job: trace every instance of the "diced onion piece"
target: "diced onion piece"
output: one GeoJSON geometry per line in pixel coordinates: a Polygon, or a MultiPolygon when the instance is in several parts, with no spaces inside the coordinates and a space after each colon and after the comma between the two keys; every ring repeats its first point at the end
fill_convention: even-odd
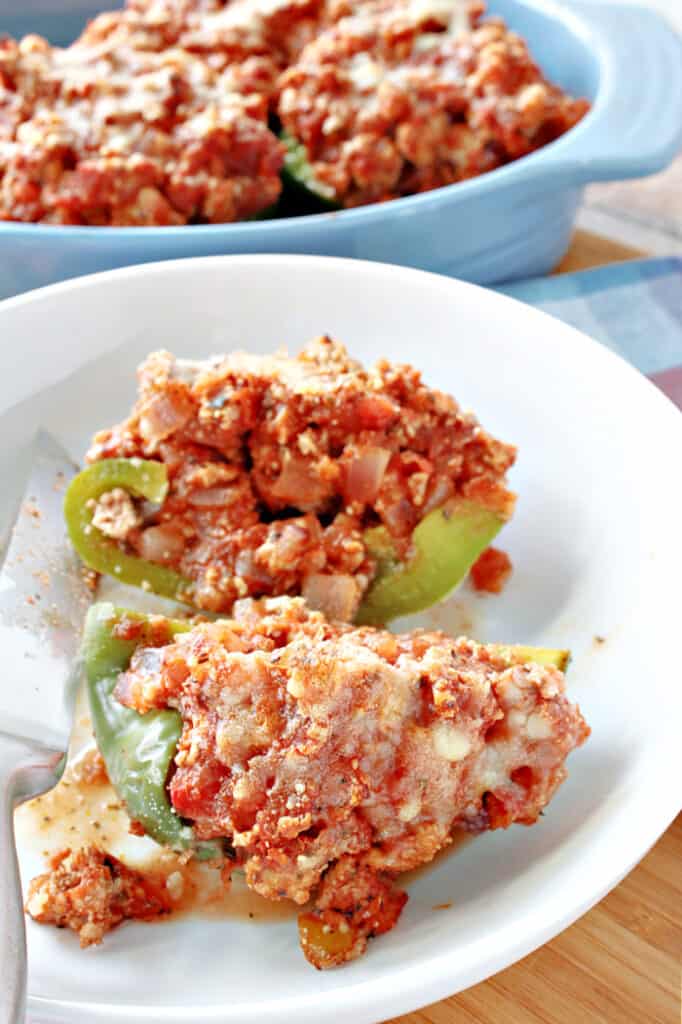
{"type": "Polygon", "coordinates": [[[274,579],[256,560],[254,551],[250,549],[244,549],[239,552],[235,561],[234,570],[235,574],[245,580],[250,587],[255,589],[268,591],[274,586],[274,579]]]}
{"type": "Polygon", "coordinates": [[[182,428],[191,418],[193,411],[193,404],[188,397],[171,390],[166,392],[155,394],[145,405],[141,415],[139,425],[140,433],[146,441],[156,444],[182,428]]]}
{"type": "Polygon", "coordinates": [[[311,574],[305,578],[302,590],[302,595],[306,602],[312,609],[320,611],[330,620],[348,622],[352,621],[358,608],[360,596],[358,585],[352,576],[343,574],[334,575],[324,574],[311,574]]]}
{"type": "Polygon", "coordinates": [[[421,511],[422,517],[426,516],[430,512],[434,509],[443,506],[453,493],[453,485],[450,479],[446,477],[438,477],[431,493],[427,499],[421,511]]]}
{"type": "Polygon", "coordinates": [[[330,489],[328,483],[321,479],[316,470],[315,466],[303,457],[299,457],[291,453],[287,453],[284,458],[281,471],[279,476],[270,489],[272,496],[283,505],[289,505],[304,511],[315,510],[327,500],[330,489]]]}
{"type": "Polygon", "coordinates": [[[387,504],[382,507],[380,512],[381,518],[392,535],[397,538],[404,537],[411,534],[417,522],[418,512],[409,500],[405,497],[399,497],[391,504],[387,504]]]}
{"type": "Polygon", "coordinates": [[[177,564],[182,556],[185,546],[184,536],[178,528],[168,524],[162,524],[157,526],[151,526],[142,531],[135,545],[141,557],[152,562],[162,564],[177,564]]]}
{"type": "Polygon", "coordinates": [[[207,488],[194,490],[187,498],[188,504],[195,507],[224,507],[232,503],[234,499],[234,488],[221,486],[207,488]]]}
{"type": "Polygon", "coordinates": [[[351,503],[372,504],[376,498],[380,489],[386,469],[391,457],[391,452],[387,449],[376,446],[365,446],[346,464],[344,484],[344,496],[347,502],[351,503]]]}

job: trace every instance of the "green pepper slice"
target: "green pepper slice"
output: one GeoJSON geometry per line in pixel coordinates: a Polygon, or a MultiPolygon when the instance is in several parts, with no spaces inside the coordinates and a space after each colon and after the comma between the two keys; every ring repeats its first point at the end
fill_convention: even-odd
{"type": "Polygon", "coordinates": [[[493,647],[498,654],[506,658],[512,663],[521,662],[532,662],[547,667],[555,667],[562,672],[566,672],[571,656],[569,650],[548,648],[543,648],[524,645],[506,645],[494,644],[493,647]]]}
{"type": "Polygon", "coordinates": [[[338,201],[332,188],[316,178],[310,163],[305,145],[283,131],[280,137],[286,148],[284,163],[281,173],[283,188],[283,195],[280,201],[284,210],[287,215],[301,215],[342,209],[338,201]]]}
{"type": "MultiPolygon", "coordinates": [[[[152,710],[143,715],[119,703],[113,695],[119,674],[127,668],[135,648],[152,640],[152,617],[116,607],[103,601],[92,606],[87,613],[81,654],[85,670],[89,701],[97,745],[104,760],[109,778],[117,794],[125,805],[132,820],[139,821],[149,836],[159,844],[179,851],[193,849],[200,859],[211,859],[221,855],[222,849],[218,843],[197,842],[191,827],[185,824],[172,808],[166,790],[166,782],[182,729],[181,714],[172,710],[152,710]],[[115,627],[124,620],[139,623],[141,629],[134,639],[123,639],[115,635],[115,627]]],[[[192,628],[189,624],[176,620],[166,620],[169,638],[192,628]]]]}
{"type": "MultiPolygon", "coordinates": [[[[471,500],[456,498],[425,516],[412,533],[412,556],[404,563],[397,558],[389,533],[383,526],[365,530],[364,538],[370,553],[378,563],[377,574],[364,598],[355,620],[361,625],[382,625],[398,617],[420,611],[438,602],[460,583],[476,560],[498,533],[505,521],[502,516],[471,500]]],[[[92,463],[72,480],[65,495],[64,510],[67,527],[72,544],[86,565],[97,571],[171,599],[191,603],[193,582],[176,571],[122,551],[115,542],[100,532],[92,523],[92,505],[104,493],[118,487],[134,495],[156,503],[162,503],[168,490],[167,471],[163,463],[152,460],[113,458],[92,463]]]]}
{"type": "Polygon", "coordinates": [[[65,520],[70,539],[76,551],[87,566],[101,573],[110,575],[125,583],[151,590],[160,596],[186,602],[191,598],[192,582],[174,570],[123,552],[116,543],[101,532],[92,523],[93,505],[101,495],[115,488],[121,488],[135,496],[160,504],[164,500],[168,490],[167,470],[163,463],[152,460],[113,458],[94,462],[74,477],[65,493],[64,508],[65,520]]]}
{"type": "Polygon", "coordinates": [[[378,571],[359,609],[356,622],[363,625],[381,625],[395,618],[424,610],[442,599],[462,581],[476,560],[490,544],[506,521],[502,516],[469,499],[456,498],[427,514],[414,529],[412,536],[412,555],[407,561],[401,562],[396,557],[390,536],[384,527],[376,527],[366,531],[364,537],[370,553],[378,562],[378,571]]]}

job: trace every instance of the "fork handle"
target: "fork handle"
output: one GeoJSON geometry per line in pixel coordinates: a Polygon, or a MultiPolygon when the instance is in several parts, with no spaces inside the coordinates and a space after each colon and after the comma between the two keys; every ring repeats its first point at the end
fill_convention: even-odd
{"type": "Polygon", "coordinates": [[[23,1024],[26,1010],[26,951],[23,904],[14,836],[13,811],[18,804],[53,787],[59,779],[59,766],[62,754],[0,732],[0,922],[0,1024],[23,1024]]]}

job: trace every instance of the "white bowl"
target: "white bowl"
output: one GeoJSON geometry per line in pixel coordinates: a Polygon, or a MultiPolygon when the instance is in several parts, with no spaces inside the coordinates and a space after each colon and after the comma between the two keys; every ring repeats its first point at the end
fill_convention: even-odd
{"type": "MultiPolygon", "coordinates": [[[[0,475],[4,482],[0,528],[11,521],[29,440],[38,425],[46,426],[80,458],[93,431],[124,416],[133,399],[133,367],[149,351],[162,346],[191,358],[238,347],[265,352],[285,343],[293,348],[318,333],[334,334],[366,362],[383,355],[419,365],[428,381],[453,393],[493,431],[521,446],[513,483],[520,496],[516,516],[500,538],[515,563],[514,575],[501,598],[477,599],[467,593],[425,618],[456,629],[466,615],[477,638],[572,647],[569,690],[593,728],[592,738],[569,759],[569,777],[538,826],[482,835],[410,884],[410,900],[396,929],[372,943],[366,957],[339,970],[317,974],[300,955],[294,922],[254,923],[247,920],[184,918],[157,925],[126,925],[106,938],[103,946],[82,952],[72,934],[29,924],[30,1010],[43,1022],[277,1022],[366,1024],[397,1015],[478,982],[551,938],[603,896],[637,862],[671,821],[679,807],[681,687],[674,652],[680,624],[682,469],[682,417],[656,389],[625,363],[578,332],[524,305],[457,281],[379,264],[295,256],[212,257],[136,267],[54,286],[0,304],[0,475]]],[[[40,866],[35,849],[21,851],[25,878],[40,866]]]]}

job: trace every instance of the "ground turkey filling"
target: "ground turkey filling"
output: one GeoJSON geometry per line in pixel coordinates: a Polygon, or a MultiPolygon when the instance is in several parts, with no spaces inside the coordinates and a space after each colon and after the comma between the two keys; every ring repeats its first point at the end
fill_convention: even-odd
{"type": "Polygon", "coordinates": [[[68,49],[55,48],[39,36],[0,40],[0,219],[59,224],[159,226],[243,220],[272,207],[280,195],[284,148],[278,137],[280,126],[304,143],[318,182],[342,204],[351,206],[422,191],[485,172],[540,147],[570,129],[588,109],[587,101],[573,99],[543,77],[522,40],[497,19],[480,22],[485,5],[474,0],[230,0],[128,0],[123,10],[100,14],[68,49]]]}
{"type": "Polygon", "coordinates": [[[338,344],[324,337],[308,345],[296,358],[232,354],[198,364],[181,361],[164,352],[152,354],[139,370],[139,398],[128,421],[96,436],[88,458],[141,457],[164,461],[171,484],[162,508],[148,508],[118,488],[101,496],[94,510],[93,524],[123,547],[151,561],[172,566],[196,583],[192,603],[207,610],[229,611],[237,597],[300,593],[335,619],[351,620],[376,570],[363,540],[364,528],[381,523],[388,529],[401,558],[408,555],[412,530],[425,514],[456,496],[465,496],[507,517],[514,506],[504,478],[516,451],[486,434],[473,415],[462,411],[453,398],[425,386],[415,368],[382,361],[366,371],[338,344]]]}
{"type": "MultiPolygon", "coordinates": [[[[450,841],[453,827],[475,831],[535,822],[566,774],[564,763],[569,752],[585,740],[589,731],[578,709],[566,699],[562,672],[534,664],[514,663],[498,649],[438,633],[415,632],[402,635],[329,623],[318,613],[309,611],[300,597],[238,602],[234,619],[201,625],[166,646],[138,649],[116,686],[117,699],[140,712],[169,707],[179,710],[184,724],[168,793],[177,812],[192,823],[199,838],[228,837],[249,886],[265,897],[313,903],[298,920],[303,952],[316,967],[332,966],[362,954],[370,937],[394,927],[407,896],[391,887],[394,876],[427,862],[450,841]]],[[[50,883],[47,876],[34,885],[34,895],[50,883]]],[[[43,920],[50,920],[50,900],[44,900],[43,920]]]]}
{"type": "Polygon", "coordinates": [[[297,61],[279,79],[278,112],[287,134],[304,143],[318,191],[350,207],[420,192],[474,177],[528,154],[563,134],[583,117],[589,106],[586,101],[573,99],[546,80],[532,58],[524,41],[495,17],[481,23],[478,12],[472,15],[473,30],[462,13],[463,5],[413,0],[404,3],[372,2],[346,5],[347,15],[305,47],[297,61]],[[449,11],[449,23],[443,32],[443,12],[449,11]]]}
{"type": "Polygon", "coordinates": [[[162,882],[129,868],[117,858],[95,847],[85,847],[73,851],[65,850],[50,858],[50,871],[33,879],[30,883],[25,910],[37,921],[70,928],[78,934],[82,948],[99,943],[105,934],[126,920],[153,920],[171,911],[172,903],[167,888],[162,882]]]}

